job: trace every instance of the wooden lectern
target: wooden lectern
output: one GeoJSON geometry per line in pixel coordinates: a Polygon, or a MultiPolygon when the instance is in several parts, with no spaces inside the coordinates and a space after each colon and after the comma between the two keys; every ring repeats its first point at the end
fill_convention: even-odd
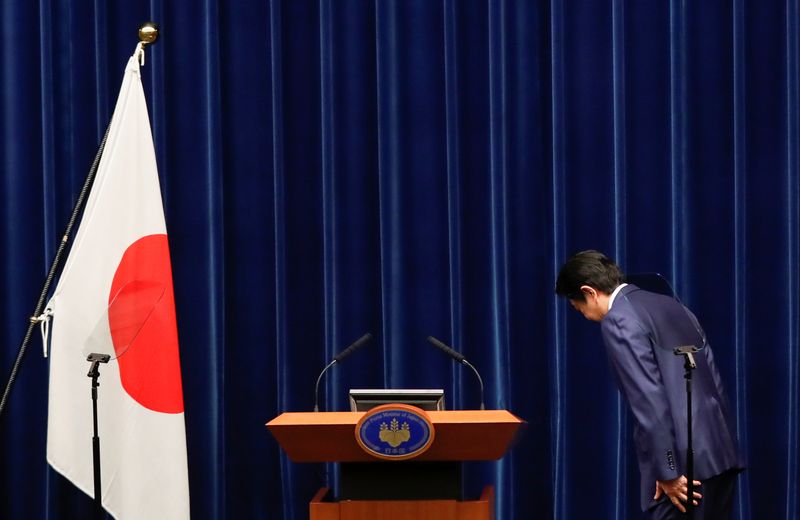
{"type": "Polygon", "coordinates": [[[494,489],[488,485],[478,500],[459,500],[456,496],[442,499],[438,496],[428,496],[431,487],[448,487],[426,485],[426,479],[440,478],[455,480],[460,489],[460,462],[465,461],[483,461],[500,459],[508,449],[524,422],[506,410],[487,410],[483,411],[427,411],[435,430],[435,439],[428,450],[408,462],[382,461],[363,450],[356,439],[355,429],[364,412],[330,412],[284,413],[266,424],[292,462],[342,462],[342,473],[347,468],[351,491],[337,501],[330,501],[328,488],[321,488],[310,502],[310,520],[323,520],[489,520],[494,520],[494,489]],[[372,492],[361,487],[392,488],[392,492],[414,494],[409,496],[397,495],[403,499],[362,499],[372,492]],[[383,474],[403,476],[402,480],[411,484],[410,491],[395,491],[397,486],[380,481],[383,474]]]}

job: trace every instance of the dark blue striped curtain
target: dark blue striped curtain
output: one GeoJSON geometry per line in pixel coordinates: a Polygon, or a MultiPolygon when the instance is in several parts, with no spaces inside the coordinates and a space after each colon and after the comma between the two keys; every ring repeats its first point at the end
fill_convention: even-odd
{"type": "MultiPolygon", "coordinates": [[[[321,0],[317,1],[198,1],[9,0],[0,5],[0,147],[1,374],[9,370],[51,258],[106,125],[141,21],[156,20],[163,30],[143,69],[160,169],[172,253],[183,370],[192,508],[194,518],[306,518],[308,501],[319,486],[336,483],[335,467],[293,464],[284,457],[263,424],[281,412],[310,410],[317,371],[341,348],[369,330],[376,340],[330,373],[323,386],[325,409],[345,410],[347,389],[357,387],[443,387],[452,408],[475,408],[479,401],[475,381],[423,340],[434,334],[461,351],[480,369],[487,384],[487,406],[509,409],[529,422],[525,436],[502,462],[468,464],[464,483],[471,494],[486,482],[496,485],[498,519],[637,519],[638,479],[626,407],[610,380],[597,326],[584,321],[553,295],[554,277],[569,252],[596,247],[617,258],[625,270],[664,272],[706,327],[736,412],[738,429],[750,466],[740,479],[736,518],[799,518],[800,382],[800,216],[798,190],[800,163],[800,16],[798,0],[666,1],[321,0]]],[[[45,463],[47,364],[35,339],[0,424],[0,517],[71,519],[87,515],[91,503],[45,463]]]]}

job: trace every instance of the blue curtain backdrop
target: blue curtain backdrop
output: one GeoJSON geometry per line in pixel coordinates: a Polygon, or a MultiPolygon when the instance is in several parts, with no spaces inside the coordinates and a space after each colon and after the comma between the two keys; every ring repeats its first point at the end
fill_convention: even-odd
{"type": "MultiPolygon", "coordinates": [[[[476,407],[478,397],[472,377],[423,341],[433,334],[466,354],[487,381],[487,406],[511,410],[531,423],[520,443],[501,462],[469,465],[466,485],[496,484],[498,519],[637,519],[638,478],[626,409],[609,377],[598,329],[552,295],[557,269],[570,252],[599,248],[616,257],[626,271],[662,271],[705,325],[732,399],[749,468],[740,480],[736,518],[799,519],[800,381],[800,220],[798,190],[800,163],[800,18],[798,0],[666,1],[321,0],[317,1],[199,1],[11,0],[0,3],[1,289],[0,373],[5,378],[80,186],[107,124],[139,23],[151,19],[161,23],[162,39],[148,51],[144,72],[171,242],[182,359],[193,517],[305,519],[309,497],[327,480],[324,468],[289,463],[263,425],[282,411],[310,410],[316,374],[333,354],[368,330],[377,337],[371,345],[331,372],[324,386],[326,409],[344,409],[350,387],[444,387],[452,407],[476,407]]],[[[91,503],[45,463],[47,367],[37,338],[31,346],[0,427],[0,517],[66,519],[87,516],[91,503]]]]}

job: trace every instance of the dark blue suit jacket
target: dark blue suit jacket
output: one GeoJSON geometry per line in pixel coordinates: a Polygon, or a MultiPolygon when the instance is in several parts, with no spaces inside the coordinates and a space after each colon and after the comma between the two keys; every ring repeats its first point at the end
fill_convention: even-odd
{"type": "Polygon", "coordinates": [[[642,290],[634,285],[626,285],[617,295],[610,310],[601,322],[601,329],[612,371],[634,415],[634,439],[641,477],[641,505],[643,510],[654,506],[655,480],[669,480],[685,474],[687,444],[686,399],[683,357],[674,355],[673,348],[684,345],[705,346],[702,351],[695,355],[697,367],[693,372],[692,388],[694,468],[694,479],[703,480],[728,470],[745,468],[737,443],[735,425],[711,349],[705,342],[705,335],[693,314],[674,298],[642,290]]]}

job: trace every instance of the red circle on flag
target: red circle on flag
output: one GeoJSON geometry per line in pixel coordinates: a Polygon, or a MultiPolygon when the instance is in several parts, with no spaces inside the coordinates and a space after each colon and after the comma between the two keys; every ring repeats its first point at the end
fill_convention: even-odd
{"type": "Polygon", "coordinates": [[[137,402],[150,410],[166,413],[180,413],[184,411],[173,287],[168,243],[166,234],[144,236],[129,246],[125,252],[114,275],[109,296],[109,325],[119,367],[123,389],[137,402]]]}

